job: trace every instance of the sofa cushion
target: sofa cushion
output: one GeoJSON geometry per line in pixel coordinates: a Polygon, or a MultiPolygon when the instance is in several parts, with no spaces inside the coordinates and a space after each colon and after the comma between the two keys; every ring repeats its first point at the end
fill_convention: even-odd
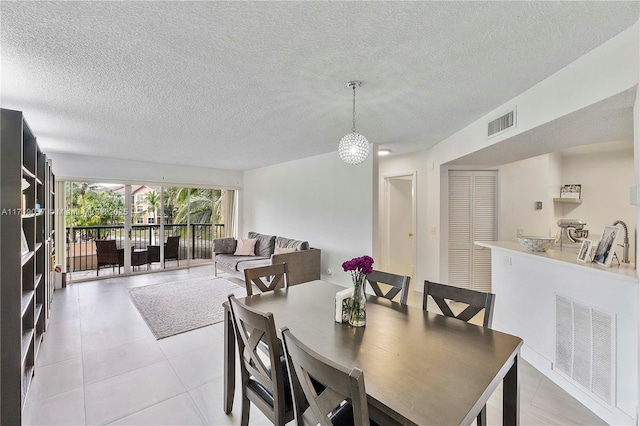
{"type": "Polygon", "coordinates": [[[309,250],[309,245],[307,241],[296,240],[284,237],[276,237],[276,247],[285,248],[295,248],[297,251],[302,250],[309,250]]]}
{"type": "Polygon", "coordinates": [[[255,250],[255,255],[263,257],[270,257],[274,252],[276,236],[262,234],[255,232],[248,232],[248,238],[255,239],[257,240],[255,250]]]}
{"type": "Polygon", "coordinates": [[[276,247],[274,253],[275,254],[280,254],[289,253],[297,251],[295,248],[291,247],[286,248],[284,247],[276,247]]]}
{"type": "Polygon", "coordinates": [[[248,269],[260,267],[269,266],[272,264],[270,258],[259,258],[257,261],[254,256],[251,260],[247,260],[239,262],[235,269],[243,274],[245,269],[248,269]]]}
{"type": "Polygon", "coordinates": [[[233,255],[240,256],[255,256],[255,248],[257,240],[255,239],[238,239],[236,249],[233,255]]]}
{"type": "Polygon", "coordinates": [[[224,238],[218,238],[213,240],[213,252],[218,253],[233,254],[236,249],[236,239],[233,237],[226,237],[224,238]]]}
{"type": "MultiPolygon", "coordinates": [[[[216,264],[222,265],[230,269],[238,271],[238,263],[245,262],[250,264],[253,262],[261,260],[266,260],[270,263],[270,258],[265,258],[254,256],[237,256],[230,254],[216,254],[215,259],[216,264]]],[[[256,265],[259,266],[265,266],[263,265],[256,265]]]]}

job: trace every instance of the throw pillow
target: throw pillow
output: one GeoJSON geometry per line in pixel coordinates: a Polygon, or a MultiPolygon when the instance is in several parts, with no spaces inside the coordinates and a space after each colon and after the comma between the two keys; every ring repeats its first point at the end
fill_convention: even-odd
{"type": "Polygon", "coordinates": [[[309,250],[309,245],[307,241],[296,240],[284,237],[277,237],[275,246],[283,248],[294,248],[297,250],[309,250]]]}
{"type": "Polygon", "coordinates": [[[223,238],[213,239],[213,249],[214,253],[219,254],[234,254],[236,247],[236,241],[234,237],[227,237],[223,238]]]}
{"type": "Polygon", "coordinates": [[[234,255],[239,256],[255,256],[254,252],[257,239],[238,239],[237,246],[234,255]]]}
{"type": "Polygon", "coordinates": [[[255,248],[255,255],[263,257],[270,257],[274,252],[276,236],[262,234],[255,232],[248,232],[248,238],[257,240],[255,248]]]}
{"type": "Polygon", "coordinates": [[[276,247],[274,253],[274,254],[278,254],[289,253],[297,251],[296,248],[291,247],[291,248],[280,247],[276,247]]]}

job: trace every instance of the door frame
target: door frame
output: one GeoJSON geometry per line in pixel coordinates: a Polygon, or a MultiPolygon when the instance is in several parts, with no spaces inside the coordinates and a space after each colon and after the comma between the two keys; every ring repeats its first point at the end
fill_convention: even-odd
{"type": "Polygon", "coordinates": [[[417,170],[412,171],[391,173],[382,175],[383,184],[382,193],[382,203],[380,223],[380,268],[388,270],[390,262],[389,250],[390,230],[390,199],[389,195],[390,187],[390,180],[395,178],[408,177],[412,184],[412,206],[411,210],[412,214],[413,244],[413,257],[412,261],[413,267],[411,278],[413,280],[416,275],[417,243],[418,239],[417,226],[417,170]]]}

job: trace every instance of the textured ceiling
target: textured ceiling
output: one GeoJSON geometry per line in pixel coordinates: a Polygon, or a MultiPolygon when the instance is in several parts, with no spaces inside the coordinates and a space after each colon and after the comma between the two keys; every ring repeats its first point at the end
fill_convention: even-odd
{"type": "Polygon", "coordinates": [[[364,82],[357,94],[357,129],[371,141],[399,153],[427,149],[532,86],[638,21],[639,2],[110,2],[1,2],[2,106],[23,111],[45,151],[242,170],[335,151],[339,140],[351,127],[351,93],[344,83],[355,78],[364,82]]]}

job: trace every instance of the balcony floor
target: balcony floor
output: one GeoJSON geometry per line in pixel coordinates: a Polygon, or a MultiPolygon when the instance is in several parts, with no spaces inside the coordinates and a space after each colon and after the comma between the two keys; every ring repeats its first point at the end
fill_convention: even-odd
{"type": "MultiPolygon", "coordinates": [[[[99,275],[96,275],[96,269],[92,269],[80,271],[71,272],[67,274],[67,282],[75,282],[93,280],[97,278],[119,276],[124,276],[124,268],[120,268],[120,273],[118,272],[118,268],[104,267],[99,270],[99,275]]],[[[189,265],[186,259],[181,259],[179,267],[175,260],[170,260],[166,262],[166,270],[187,268],[188,266],[194,266],[213,265],[212,260],[210,259],[191,259],[189,265]]],[[[133,268],[133,275],[137,275],[144,274],[148,272],[157,272],[163,270],[162,264],[158,262],[153,262],[148,267],[145,265],[133,268]]]]}

